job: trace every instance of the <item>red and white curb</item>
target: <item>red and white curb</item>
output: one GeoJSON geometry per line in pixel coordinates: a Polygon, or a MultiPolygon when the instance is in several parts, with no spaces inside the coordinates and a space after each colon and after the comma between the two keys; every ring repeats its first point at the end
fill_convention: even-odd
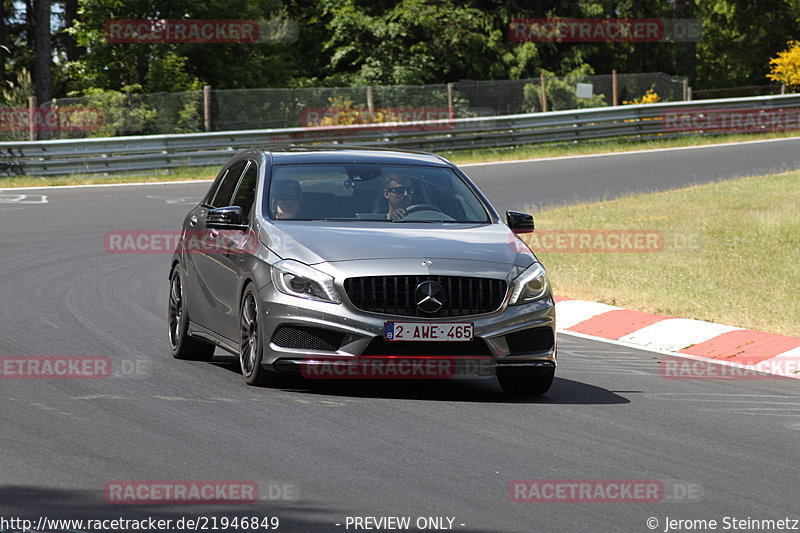
{"type": "Polygon", "coordinates": [[[595,302],[556,297],[557,328],[561,332],[589,338],[603,340],[678,357],[716,363],[763,373],[796,378],[800,379],[800,338],[786,336],[696,320],[666,316],[631,310],[595,302]]]}

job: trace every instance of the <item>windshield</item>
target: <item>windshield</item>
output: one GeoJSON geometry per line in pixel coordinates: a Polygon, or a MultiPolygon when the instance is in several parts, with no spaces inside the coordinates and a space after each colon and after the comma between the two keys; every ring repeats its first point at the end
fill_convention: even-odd
{"type": "Polygon", "coordinates": [[[378,222],[414,222],[487,223],[490,219],[481,201],[451,168],[421,166],[364,164],[306,164],[302,165],[274,165],[265,205],[265,216],[272,219],[291,220],[348,220],[378,222]]]}

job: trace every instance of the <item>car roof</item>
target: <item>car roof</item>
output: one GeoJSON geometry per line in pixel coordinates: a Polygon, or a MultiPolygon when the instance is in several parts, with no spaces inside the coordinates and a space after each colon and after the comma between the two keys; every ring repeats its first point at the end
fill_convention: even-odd
{"type": "Polygon", "coordinates": [[[375,149],[362,147],[332,146],[284,146],[264,148],[265,152],[272,156],[272,164],[335,163],[341,164],[350,163],[364,163],[408,165],[420,165],[446,167],[451,166],[448,162],[439,156],[429,153],[398,150],[375,149]]]}

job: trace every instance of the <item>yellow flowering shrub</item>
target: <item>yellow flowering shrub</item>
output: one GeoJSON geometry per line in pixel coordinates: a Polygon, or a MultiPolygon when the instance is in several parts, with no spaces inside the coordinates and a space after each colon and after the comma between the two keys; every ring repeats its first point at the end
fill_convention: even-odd
{"type": "Polygon", "coordinates": [[[629,101],[623,101],[623,104],[628,105],[648,104],[652,103],[656,103],[661,100],[659,96],[655,91],[654,87],[651,87],[642,97],[629,101]]]}
{"type": "Polygon", "coordinates": [[[800,41],[789,41],[787,49],[781,52],[774,58],[770,60],[771,69],[767,76],[771,80],[791,86],[800,86],[800,41]]]}
{"type": "Polygon", "coordinates": [[[322,126],[329,126],[350,125],[395,122],[401,121],[401,116],[389,108],[377,108],[371,112],[366,108],[358,107],[353,107],[353,102],[343,97],[333,97],[327,99],[331,106],[326,109],[324,114],[320,116],[318,120],[310,120],[307,125],[311,127],[322,126]]]}

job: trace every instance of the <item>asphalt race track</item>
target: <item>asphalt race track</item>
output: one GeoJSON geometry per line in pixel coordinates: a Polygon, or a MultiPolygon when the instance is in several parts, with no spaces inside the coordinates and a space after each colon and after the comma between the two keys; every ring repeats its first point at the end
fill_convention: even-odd
{"type": "Polygon", "coordinates": [[[678,188],[693,184],[734,177],[760,175],[800,168],[800,138],[759,142],[713,147],[663,150],[627,154],[544,160],[533,163],[471,165],[465,168],[468,175],[476,181],[498,210],[531,206],[540,207],[611,198],[633,192],[648,192],[678,188]]]}
{"type": "MultiPolygon", "coordinates": [[[[800,436],[800,394],[797,380],[674,380],[661,377],[658,354],[563,335],[559,335],[559,369],[552,391],[542,399],[522,400],[505,397],[494,380],[453,380],[441,382],[295,382],[281,390],[245,387],[233,358],[219,353],[212,363],[176,361],[169,356],[166,324],[169,254],[114,254],[104,251],[104,233],[115,230],[177,230],[185,213],[207,188],[207,183],[0,192],[1,356],[109,356],[114,373],[106,379],[0,379],[0,517],[84,519],[277,516],[281,531],[356,531],[346,517],[399,516],[453,518],[452,530],[467,532],[649,531],[647,520],[656,517],[661,532],[666,519],[797,519],[797,443],[800,436]],[[260,502],[248,504],[109,504],[104,498],[104,486],[119,480],[233,480],[257,482],[263,491],[260,502]],[[656,480],[663,485],[662,501],[646,503],[527,503],[510,501],[509,484],[516,480],[656,480]]],[[[662,189],[726,176],[800,167],[800,140],[735,147],[505,165],[471,166],[467,170],[501,210],[526,204],[546,205],[638,190],[662,189]]]]}

